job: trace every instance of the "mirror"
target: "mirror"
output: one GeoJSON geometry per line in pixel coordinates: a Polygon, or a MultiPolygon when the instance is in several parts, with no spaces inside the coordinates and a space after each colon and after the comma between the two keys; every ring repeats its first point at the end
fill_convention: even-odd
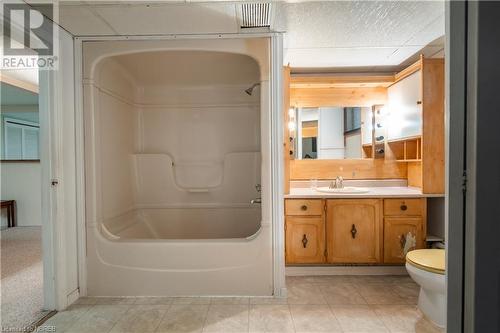
{"type": "Polygon", "coordinates": [[[291,139],[294,143],[295,159],[350,159],[371,158],[373,135],[373,114],[372,107],[357,107],[331,106],[333,107],[303,108],[290,109],[290,120],[289,127],[293,135],[291,139]]]}

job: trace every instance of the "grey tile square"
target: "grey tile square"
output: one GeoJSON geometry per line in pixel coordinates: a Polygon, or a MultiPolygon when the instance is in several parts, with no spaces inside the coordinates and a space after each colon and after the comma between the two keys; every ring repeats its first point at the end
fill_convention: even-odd
{"type": "Polygon", "coordinates": [[[161,321],[156,331],[162,333],[169,333],[202,332],[208,311],[210,305],[194,305],[186,304],[182,305],[178,304],[173,304],[169,309],[161,321]]]}
{"type": "Polygon", "coordinates": [[[250,305],[249,322],[249,332],[257,333],[268,332],[294,332],[294,327],[290,311],[288,305],[250,305]]]}
{"type": "Polygon", "coordinates": [[[338,320],[343,331],[347,333],[352,332],[387,333],[389,331],[382,321],[372,309],[367,305],[334,306],[332,304],[331,309],[334,315],[338,320]]]}
{"type": "Polygon", "coordinates": [[[125,315],[120,318],[112,328],[111,332],[116,333],[141,333],[154,332],[170,306],[168,305],[134,305],[129,308],[125,315]]]}
{"type": "Polygon", "coordinates": [[[249,305],[210,305],[203,332],[228,332],[226,333],[234,332],[239,333],[248,331],[249,309],[249,305]]]}
{"type": "Polygon", "coordinates": [[[407,333],[438,333],[444,331],[439,328],[427,320],[418,309],[415,305],[377,305],[372,307],[375,312],[389,330],[390,332],[407,333]]]}
{"type": "Polygon", "coordinates": [[[320,289],[324,297],[328,304],[340,305],[361,304],[368,304],[353,284],[349,283],[334,283],[336,284],[325,285],[321,285],[320,289]]]}
{"type": "Polygon", "coordinates": [[[90,332],[99,333],[108,333],[114,325],[128,310],[130,306],[126,305],[95,305],[82,316],[72,325],[68,328],[66,332],[77,333],[86,333],[90,332]]]}
{"type": "Polygon", "coordinates": [[[369,304],[407,304],[408,302],[406,299],[398,295],[395,291],[393,285],[379,284],[354,284],[357,290],[366,301],[369,304]]]}
{"type": "Polygon", "coordinates": [[[290,308],[296,332],[298,333],[331,332],[342,332],[342,330],[339,323],[333,314],[328,305],[290,305],[290,308]]]}
{"type": "Polygon", "coordinates": [[[288,304],[315,304],[319,305],[323,304],[327,304],[320,289],[319,285],[308,283],[302,284],[293,284],[287,288],[288,290],[288,304]]]}

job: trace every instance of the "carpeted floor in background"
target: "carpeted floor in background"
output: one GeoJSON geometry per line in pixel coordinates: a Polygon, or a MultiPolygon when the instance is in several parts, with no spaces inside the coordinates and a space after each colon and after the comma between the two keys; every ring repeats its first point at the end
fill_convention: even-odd
{"type": "Polygon", "coordinates": [[[1,326],[3,329],[8,328],[20,328],[25,327],[41,319],[48,312],[42,311],[43,303],[43,271],[42,260],[41,227],[17,227],[1,230],[1,326]]]}

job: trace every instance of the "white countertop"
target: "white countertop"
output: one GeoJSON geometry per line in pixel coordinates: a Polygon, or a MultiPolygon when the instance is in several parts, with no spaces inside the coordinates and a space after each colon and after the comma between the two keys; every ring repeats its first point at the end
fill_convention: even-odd
{"type": "Polygon", "coordinates": [[[286,198],[357,198],[411,198],[434,197],[444,197],[444,194],[423,194],[420,188],[412,187],[395,186],[371,187],[367,187],[363,187],[370,191],[366,193],[356,193],[352,194],[340,193],[331,193],[319,192],[309,187],[294,187],[290,188],[290,193],[283,196],[286,198]]]}

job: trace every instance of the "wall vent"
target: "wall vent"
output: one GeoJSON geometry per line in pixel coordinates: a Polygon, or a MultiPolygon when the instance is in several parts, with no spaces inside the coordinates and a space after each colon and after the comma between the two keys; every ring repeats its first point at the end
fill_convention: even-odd
{"type": "Polygon", "coordinates": [[[241,13],[240,20],[242,29],[251,28],[269,28],[271,24],[271,4],[268,2],[261,2],[259,3],[249,3],[241,4],[241,13]]]}

